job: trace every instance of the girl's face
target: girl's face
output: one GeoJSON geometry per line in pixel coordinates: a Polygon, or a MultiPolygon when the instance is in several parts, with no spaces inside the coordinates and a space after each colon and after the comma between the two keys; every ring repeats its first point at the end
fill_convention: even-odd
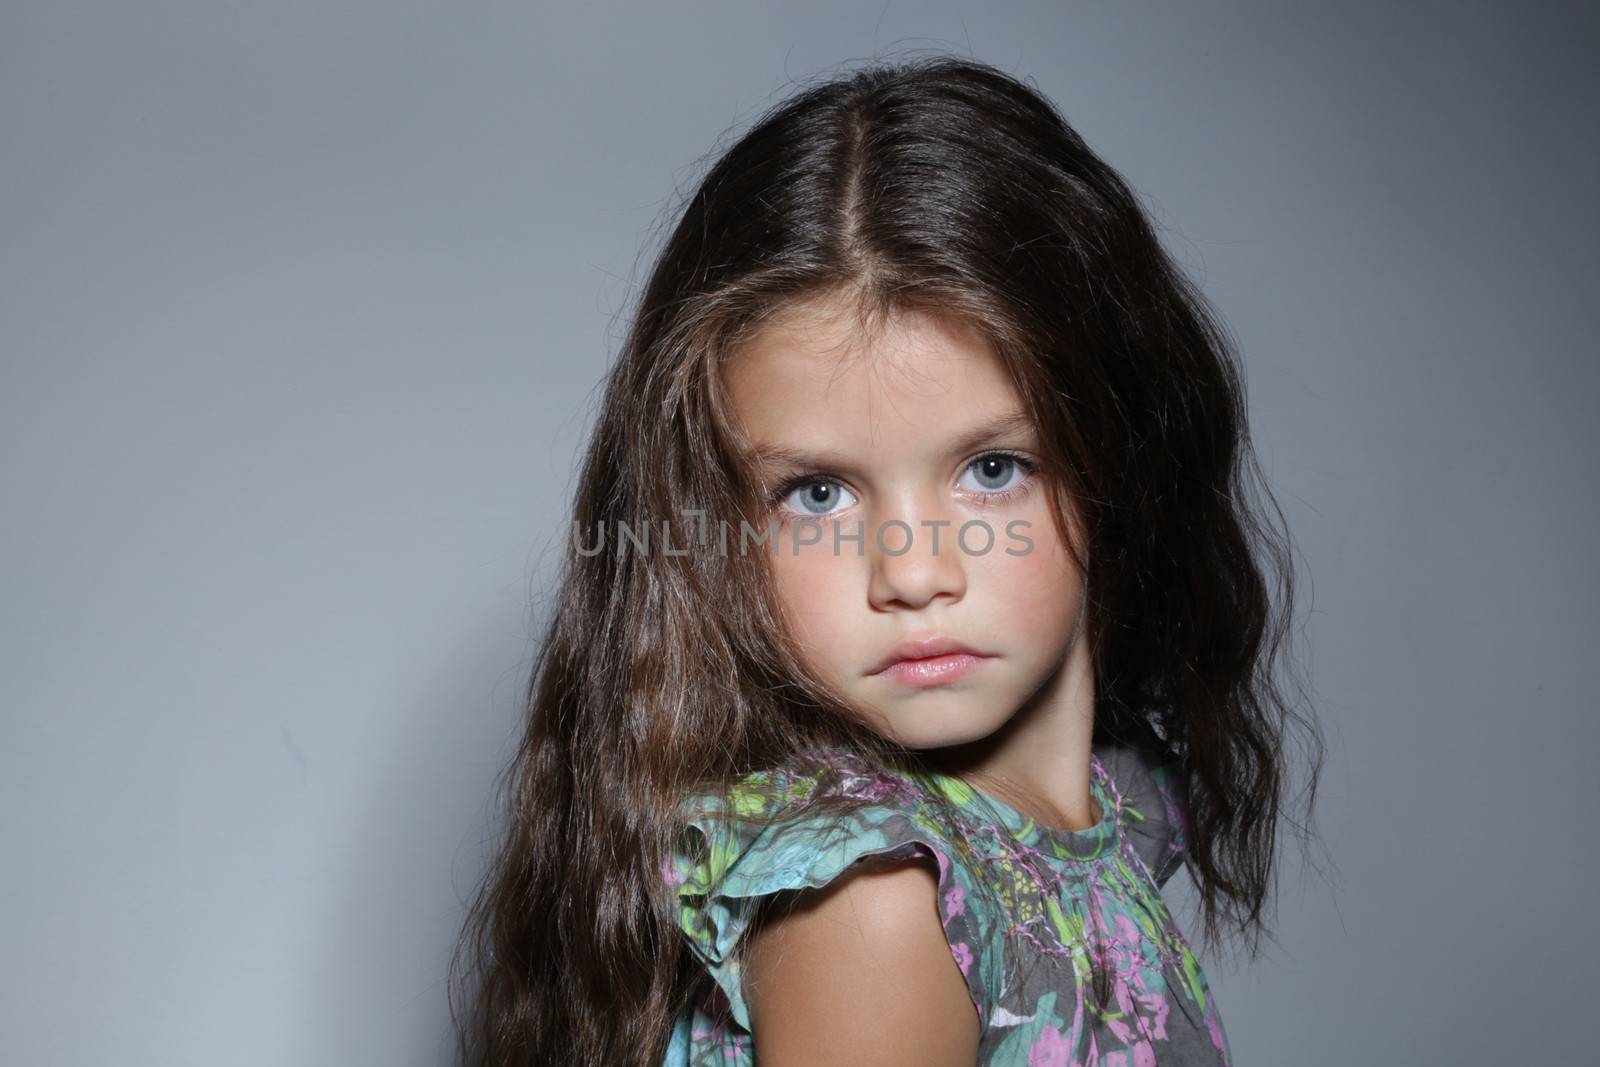
{"type": "Polygon", "coordinates": [[[815,301],[789,307],[740,348],[724,370],[729,400],[753,447],[759,479],[771,491],[768,525],[778,533],[768,551],[778,595],[810,668],[835,686],[876,731],[910,748],[932,748],[974,741],[996,731],[1036,694],[1048,700],[1072,646],[1083,595],[1080,573],[1057,532],[1038,462],[1037,434],[1008,375],[982,335],[956,322],[921,314],[899,317],[871,347],[863,347],[850,317],[838,303],[815,301]],[[976,658],[943,657],[880,671],[904,641],[944,638],[978,653],[976,658]]]}

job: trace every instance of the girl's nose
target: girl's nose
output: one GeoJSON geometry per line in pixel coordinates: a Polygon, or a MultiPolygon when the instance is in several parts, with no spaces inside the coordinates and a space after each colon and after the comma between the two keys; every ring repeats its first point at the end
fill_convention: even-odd
{"type": "Polygon", "coordinates": [[[926,514],[920,517],[897,516],[880,519],[866,533],[866,552],[872,562],[869,583],[869,601],[880,610],[899,608],[920,609],[941,596],[957,602],[965,593],[966,571],[956,536],[956,520],[943,515],[926,514]]]}

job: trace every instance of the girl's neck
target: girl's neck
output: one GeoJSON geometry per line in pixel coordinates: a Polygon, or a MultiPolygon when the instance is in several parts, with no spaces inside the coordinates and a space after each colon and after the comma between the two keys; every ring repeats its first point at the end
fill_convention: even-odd
{"type": "Polygon", "coordinates": [[[1065,830],[1084,830],[1097,824],[1101,815],[1091,795],[1094,688],[1087,642],[1076,641],[1061,667],[999,730],[979,740],[930,752],[933,762],[940,769],[993,796],[1045,826],[1065,830]]]}

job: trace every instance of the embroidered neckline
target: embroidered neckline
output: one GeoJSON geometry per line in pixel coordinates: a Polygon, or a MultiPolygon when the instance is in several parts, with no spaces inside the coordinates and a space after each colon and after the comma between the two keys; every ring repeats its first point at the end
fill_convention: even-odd
{"type": "MultiPolygon", "coordinates": [[[[1120,834],[1121,797],[1096,755],[1091,755],[1090,793],[1100,811],[1100,818],[1093,826],[1077,830],[1049,826],[1023,813],[993,794],[952,776],[936,774],[933,782],[956,807],[975,822],[974,829],[993,837],[1003,834],[1025,849],[1052,863],[1086,863],[1102,859],[1118,850],[1120,834]]],[[[1016,850],[1012,843],[996,840],[989,854],[1009,857],[1016,850]]]]}

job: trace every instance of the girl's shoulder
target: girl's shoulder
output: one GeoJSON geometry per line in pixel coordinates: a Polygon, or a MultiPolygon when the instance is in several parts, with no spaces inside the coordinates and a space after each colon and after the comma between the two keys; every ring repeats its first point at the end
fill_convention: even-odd
{"type": "Polygon", "coordinates": [[[667,875],[679,898],[677,920],[695,956],[714,981],[711,1002],[700,1006],[710,1020],[720,1012],[731,1018],[735,1033],[749,1031],[749,1011],[743,995],[740,950],[763,905],[779,893],[825,887],[858,865],[921,858],[932,860],[938,871],[938,918],[975,1003],[982,1013],[995,977],[976,965],[992,929],[991,918],[971,893],[971,846],[935,815],[930,790],[941,790],[949,781],[939,776],[920,777],[844,757],[823,774],[802,775],[781,771],[756,772],[736,783],[726,795],[694,794],[682,803],[683,824],[667,875]]]}
{"type": "Polygon", "coordinates": [[[929,789],[939,789],[945,780],[938,776],[917,777],[894,769],[871,765],[859,757],[847,756],[833,761],[825,771],[804,774],[783,770],[756,771],[735,782],[726,794],[694,793],[679,804],[683,824],[690,834],[673,856],[681,895],[719,883],[762,894],[796,881],[819,888],[847,863],[903,842],[934,835],[937,844],[949,846],[943,827],[929,817],[929,789]]]}

